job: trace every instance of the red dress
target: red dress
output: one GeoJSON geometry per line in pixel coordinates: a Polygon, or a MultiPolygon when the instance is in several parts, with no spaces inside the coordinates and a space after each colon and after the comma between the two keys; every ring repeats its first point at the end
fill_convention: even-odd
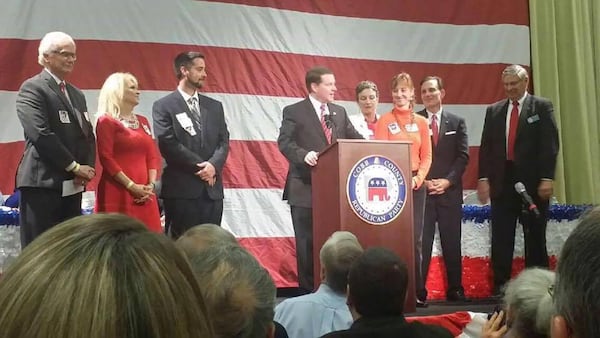
{"type": "Polygon", "coordinates": [[[121,171],[137,184],[149,184],[148,175],[149,168],[159,170],[161,160],[155,143],[151,135],[151,131],[147,118],[136,114],[139,121],[139,128],[135,129],[127,127],[118,120],[107,115],[102,115],[98,120],[96,129],[98,153],[103,170],[97,189],[95,211],[100,212],[115,212],[124,214],[142,221],[151,231],[162,232],[158,205],[156,196],[143,204],[136,204],[133,197],[125,187],[114,179],[114,175],[121,171]]]}

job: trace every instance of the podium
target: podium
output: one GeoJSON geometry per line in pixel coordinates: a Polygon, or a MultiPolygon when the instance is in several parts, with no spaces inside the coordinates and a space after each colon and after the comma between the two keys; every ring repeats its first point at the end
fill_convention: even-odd
{"type": "Polygon", "coordinates": [[[341,139],[320,153],[318,163],[312,170],[313,236],[313,250],[315,285],[320,285],[320,262],[319,255],[320,249],[329,236],[336,231],[342,230],[351,232],[356,235],[363,248],[378,246],[386,247],[397,253],[407,263],[409,280],[404,313],[414,312],[416,301],[415,297],[412,186],[412,171],[410,165],[410,142],[404,141],[352,140],[341,139]]]}

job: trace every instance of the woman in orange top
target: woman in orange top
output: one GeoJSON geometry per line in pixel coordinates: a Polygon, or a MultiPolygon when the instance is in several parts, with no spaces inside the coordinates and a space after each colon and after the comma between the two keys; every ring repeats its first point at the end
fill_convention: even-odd
{"type": "MultiPolygon", "coordinates": [[[[379,120],[375,132],[375,139],[382,140],[395,140],[412,141],[411,152],[412,185],[413,193],[415,264],[415,279],[418,284],[426,273],[420,270],[422,257],[421,252],[422,233],[426,194],[426,188],[423,184],[432,163],[432,148],[427,119],[413,112],[415,94],[413,82],[409,74],[403,72],[393,77],[391,85],[394,107],[391,112],[384,114],[379,120]]],[[[424,296],[417,294],[417,306],[426,307],[424,296]]]]}

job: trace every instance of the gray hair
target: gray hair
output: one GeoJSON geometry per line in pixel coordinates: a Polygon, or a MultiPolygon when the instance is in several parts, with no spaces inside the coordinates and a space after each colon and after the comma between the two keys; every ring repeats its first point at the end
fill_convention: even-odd
{"type": "Polygon", "coordinates": [[[176,244],[187,256],[192,256],[210,247],[217,245],[239,245],[235,237],[232,233],[218,225],[207,223],[205,224],[197,225],[187,230],[182,236],[177,239],[176,244]]]}
{"type": "Polygon", "coordinates": [[[335,231],[324,244],[320,251],[320,260],[325,272],[325,283],[333,290],[339,293],[345,293],[347,288],[347,279],[350,268],[353,262],[362,254],[363,250],[356,236],[350,232],[346,231],[335,231]]]}
{"type": "Polygon", "coordinates": [[[224,244],[209,247],[202,251],[188,257],[201,289],[211,317],[216,337],[237,337],[241,338],[260,337],[265,337],[273,325],[274,309],[276,294],[276,288],[269,274],[252,255],[239,245],[228,245],[224,244]]]}
{"type": "Polygon", "coordinates": [[[557,314],[563,316],[575,337],[600,337],[600,321],[598,317],[600,310],[600,253],[598,249],[600,245],[600,208],[596,207],[583,216],[580,223],[572,232],[564,244],[558,263],[556,282],[554,290],[554,304],[557,314]]]}
{"type": "Polygon", "coordinates": [[[515,64],[514,64],[505,68],[502,73],[502,77],[506,76],[507,75],[514,75],[518,77],[519,79],[524,80],[529,78],[527,71],[525,68],[519,65],[515,64]]]}
{"type": "Polygon", "coordinates": [[[513,321],[511,327],[518,332],[519,336],[524,337],[531,337],[540,336],[548,337],[551,319],[554,312],[552,308],[552,299],[551,290],[554,284],[555,278],[555,273],[546,269],[538,268],[532,268],[523,271],[514,279],[509,282],[505,290],[504,301],[510,314],[509,322],[513,321]]]}
{"type": "Polygon", "coordinates": [[[45,66],[44,60],[44,56],[57,49],[59,45],[63,44],[66,42],[71,43],[75,45],[73,38],[69,35],[63,32],[56,31],[54,32],[50,32],[45,35],[40,42],[38,49],[38,62],[41,66],[45,66]]]}

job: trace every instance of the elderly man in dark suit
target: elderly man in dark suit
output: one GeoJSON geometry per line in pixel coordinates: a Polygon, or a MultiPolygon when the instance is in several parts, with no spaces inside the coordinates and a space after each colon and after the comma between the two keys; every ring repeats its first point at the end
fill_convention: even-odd
{"type": "Polygon", "coordinates": [[[287,106],[283,109],[283,118],[278,141],[280,151],[289,160],[289,169],[283,195],[283,199],[288,201],[291,207],[292,220],[295,233],[299,286],[309,293],[314,288],[313,257],[312,191],[311,186],[311,168],[317,164],[319,152],[338,139],[362,139],[361,134],[355,130],[343,107],[332,103],[336,90],[334,73],[325,67],[315,67],[306,72],[305,83],[309,94],[307,98],[294,104],[287,106]]]}
{"type": "Polygon", "coordinates": [[[176,239],[192,226],[205,223],[221,224],[223,209],[223,181],[222,172],[229,150],[229,133],[227,129],[222,103],[206,96],[199,94],[198,90],[202,87],[206,78],[205,57],[199,52],[183,52],[176,56],[173,64],[179,83],[177,90],[155,102],[153,106],[153,117],[154,129],[161,153],[166,162],[162,178],[161,196],[164,202],[166,229],[170,236],[176,239]]]}
{"type": "MultiPolygon", "coordinates": [[[[422,270],[425,277],[429,269],[436,222],[438,226],[448,281],[448,290],[446,294],[447,301],[466,301],[462,285],[461,242],[462,208],[462,176],[469,159],[466,124],[464,119],[447,111],[442,108],[442,100],[445,95],[442,78],[435,76],[428,76],[421,81],[421,96],[425,109],[417,113],[428,119],[431,130],[432,144],[432,165],[425,182],[428,192],[426,202],[422,244],[423,251],[422,270]]],[[[425,286],[426,279],[422,278],[423,285],[417,286],[417,297],[424,301],[428,295],[425,286]]]]}
{"type": "Polygon", "coordinates": [[[527,92],[529,78],[526,70],[518,65],[510,65],[503,71],[502,76],[505,91],[508,98],[495,103],[487,108],[481,140],[479,156],[479,179],[477,190],[479,200],[485,204],[491,197],[492,253],[491,257],[494,274],[494,295],[500,295],[503,285],[510,279],[516,222],[518,218],[523,225],[525,246],[525,262],[527,267],[534,266],[548,267],[548,259],[546,245],[546,229],[549,200],[553,192],[553,182],[559,145],[558,131],[553,113],[553,105],[548,99],[532,95],[527,92]],[[522,199],[514,189],[517,182],[523,183],[527,193],[531,196],[539,211],[540,216],[524,211],[522,199]]]}
{"type": "Polygon", "coordinates": [[[17,171],[16,185],[21,191],[20,205],[20,227],[22,248],[27,245],[42,233],[58,223],[81,214],[81,206],[82,192],[87,184],[95,175],[95,140],[83,92],[64,80],[73,70],[76,59],[76,48],[73,39],[63,32],[50,32],[43,37],[39,46],[38,62],[44,69],[41,73],[25,81],[17,94],[16,105],[17,114],[24,130],[25,142],[24,153],[17,171]]]}

